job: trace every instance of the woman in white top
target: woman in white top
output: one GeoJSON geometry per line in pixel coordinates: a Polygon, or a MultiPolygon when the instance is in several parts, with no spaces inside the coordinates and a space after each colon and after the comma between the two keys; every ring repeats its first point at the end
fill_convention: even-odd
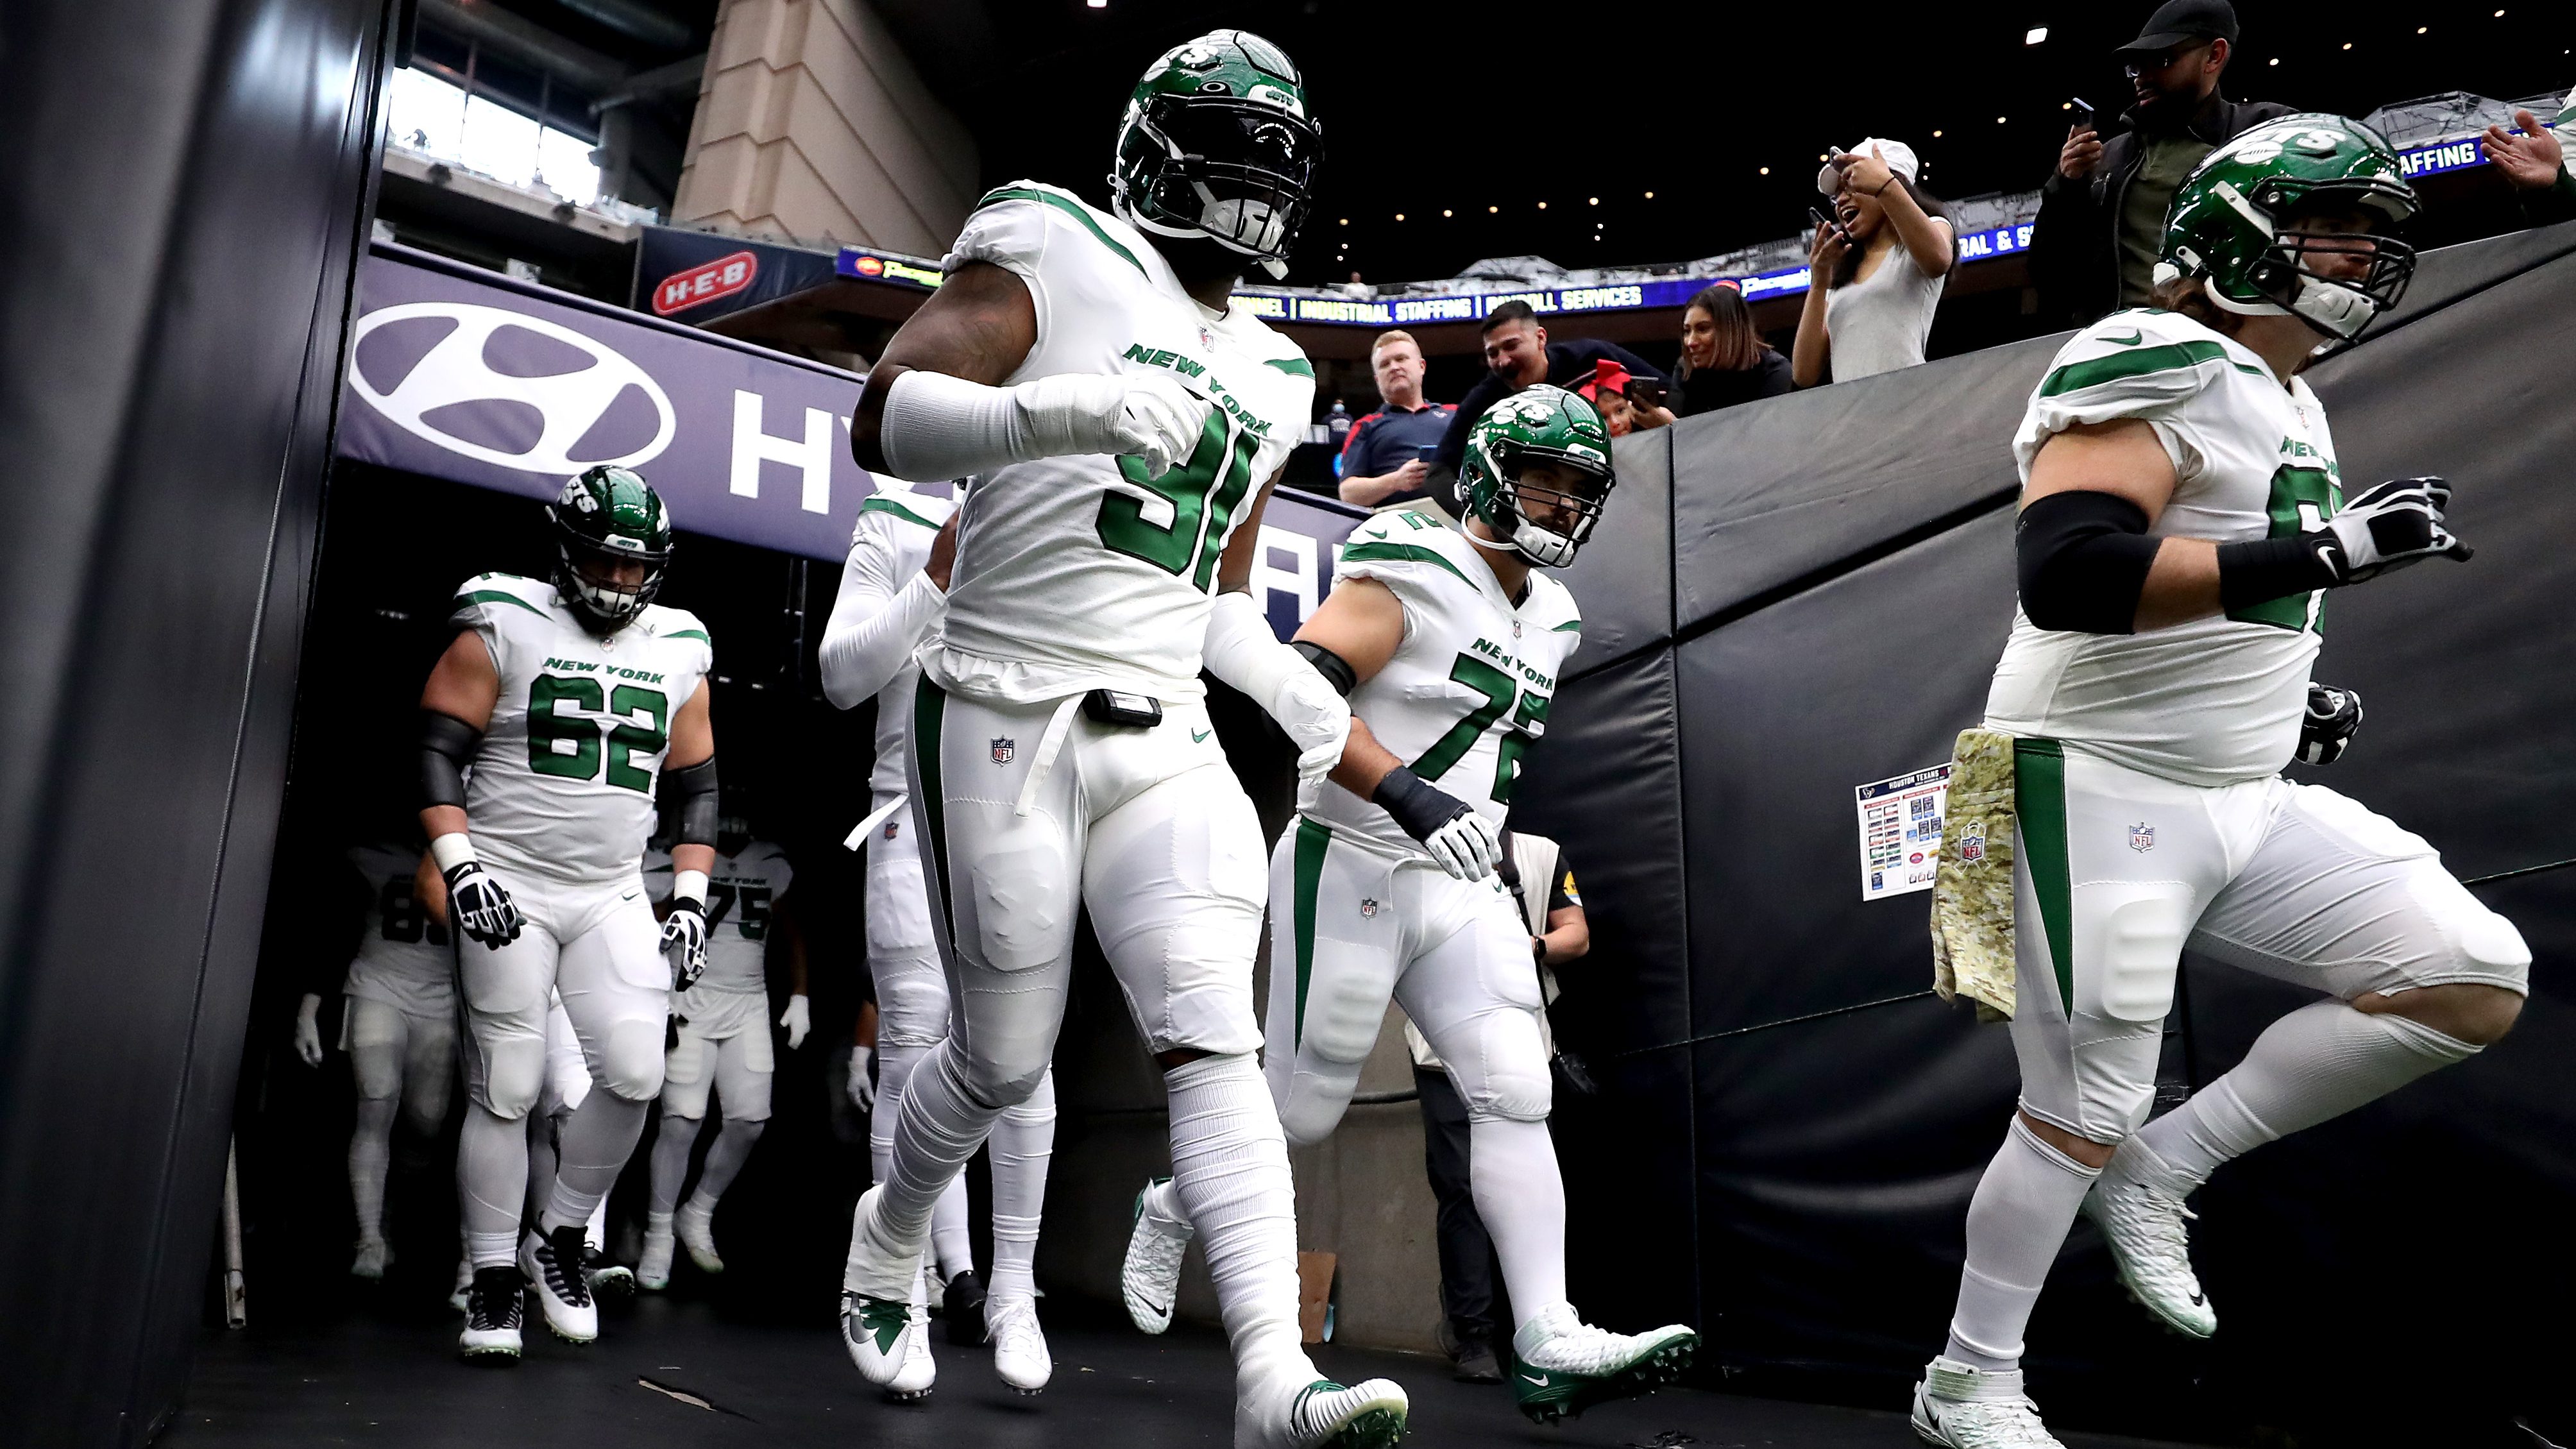
{"type": "Polygon", "coordinates": [[[1826,379],[1846,381],[1922,363],[1934,310],[1955,257],[1955,235],[1942,205],[1918,187],[1916,154],[1902,142],[1871,138],[1851,152],[1834,155],[1819,175],[1819,189],[1832,195],[1836,221],[1819,227],[1811,248],[1811,279],[1794,344],[1792,368],[1796,387],[1814,387],[1826,379]]]}

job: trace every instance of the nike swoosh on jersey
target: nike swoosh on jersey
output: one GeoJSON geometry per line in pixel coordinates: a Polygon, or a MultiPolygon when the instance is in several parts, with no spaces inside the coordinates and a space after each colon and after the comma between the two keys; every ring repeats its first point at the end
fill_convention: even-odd
{"type": "Polygon", "coordinates": [[[2131,334],[2124,338],[2103,334],[2101,340],[2122,346],[2132,346],[2140,344],[2143,340],[2142,332],[2133,330],[2131,334]]]}

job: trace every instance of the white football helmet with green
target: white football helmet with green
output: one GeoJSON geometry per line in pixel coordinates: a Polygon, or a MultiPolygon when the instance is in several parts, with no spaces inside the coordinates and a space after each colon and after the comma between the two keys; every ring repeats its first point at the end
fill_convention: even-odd
{"type": "Polygon", "coordinates": [[[1472,427],[1460,468],[1459,485],[1467,510],[1535,565],[1558,567],[1571,563],[1592,530],[1615,480],[1608,431],[1596,407],[1578,395],[1550,384],[1538,384],[1498,400],[1472,427]],[[1532,462],[1560,464],[1577,474],[1579,492],[1550,495],[1573,509],[1576,520],[1562,532],[1534,521],[1524,503],[1523,469],[1532,462]]]}
{"type": "Polygon", "coordinates": [[[1137,83],[1121,123],[1111,181],[1112,208],[1119,217],[1151,235],[1212,241],[1257,263],[1274,279],[1285,275],[1287,258],[1311,203],[1311,192],[1322,157],[1321,131],[1310,115],[1296,65],[1272,43],[1243,30],[1216,30],[1161,55],[1137,83]]]}

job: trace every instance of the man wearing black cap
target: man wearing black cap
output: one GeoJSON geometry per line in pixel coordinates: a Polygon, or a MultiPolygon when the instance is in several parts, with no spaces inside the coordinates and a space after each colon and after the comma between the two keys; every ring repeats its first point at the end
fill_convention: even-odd
{"type": "Polygon", "coordinates": [[[2056,169],[2045,185],[2032,244],[2031,267],[2044,312],[2065,324],[2084,325],[2118,308],[2148,305],[2167,209],[2179,184],[2212,149],[2245,130],[2296,109],[2279,103],[2234,103],[2219,95],[2220,79],[2236,45],[2240,27],[2229,0],[2168,0],[2151,15],[2139,37],[2117,52],[2133,87],[2134,103],[2121,119],[2128,128],[2104,141],[2085,117],[2071,130],[2056,169]]]}

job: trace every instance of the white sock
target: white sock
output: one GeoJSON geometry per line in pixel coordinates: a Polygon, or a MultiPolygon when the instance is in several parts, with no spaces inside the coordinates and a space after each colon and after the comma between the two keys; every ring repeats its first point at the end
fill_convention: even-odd
{"type": "Polygon", "coordinates": [[[681,1117],[666,1111],[661,1118],[656,1140],[650,1155],[650,1212],[666,1219],[678,1205],[686,1180],[690,1156],[701,1126],[700,1119],[681,1117]]]}
{"type": "Polygon", "coordinates": [[[461,1216],[468,1255],[477,1269],[506,1266],[515,1262],[529,1171],[528,1126],[524,1121],[504,1119],[470,1100],[462,1123],[458,1159],[461,1216]]]}
{"type": "Polygon", "coordinates": [[[2399,1015],[2366,1013],[2332,999],[2314,1002],[2277,1020],[2259,1036],[2244,1061],[2171,1112],[2145,1126],[2136,1139],[2154,1155],[2138,1165],[2151,1172],[2158,1162],[2170,1172],[2163,1183],[2181,1196],[2202,1184],[2217,1167],[2253,1148],[2330,1119],[2380,1097],[2428,1073],[2476,1054],[2480,1048],[2399,1015]]]}
{"type": "Polygon", "coordinates": [[[391,1151],[391,1137],[399,1102],[393,1098],[361,1098],[357,1102],[356,1125],[349,1147],[348,1168],[360,1241],[374,1242],[383,1240],[383,1210],[391,1151]]]}
{"type": "Polygon", "coordinates": [[[705,1158],[699,1182],[690,1199],[692,1208],[711,1214],[717,1202],[738,1174],[765,1129],[765,1119],[756,1120],[724,1118],[705,1158]]]}
{"type": "Polygon", "coordinates": [[[1040,1226],[1057,1115],[1051,1067],[1027,1102],[1003,1111],[988,1140],[991,1167],[993,1258],[989,1292],[995,1296],[1033,1294],[1033,1263],[1040,1226]]]}
{"type": "Polygon", "coordinates": [[[953,1060],[959,1049],[952,1037],[931,1049],[908,1076],[878,1210],[880,1227],[894,1246],[916,1250],[929,1232],[934,1208],[987,1136],[1001,1109],[977,1102],[958,1079],[953,1060]]]}
{"type": "Polygon", "coordinates": [[[1301,1347],[1294,1197],[1284,1133],[1261,1073],[1249,1053],[1203,1057],[1167,1072],[1174,1192],[1199,1234],[1241,1382],[1250,1385],[1274,1383],[1291,1374],[1306,1382],[1319,1377],[1301,1347]]]}
{"type": "Polygon", "coordinates": [[[611,1189],[639,1140],[652,1105],[651,1101],[630,1101],[602,1088],[589,1093],[581,1105],[564,1119],[557,1136],[558,1163],[554,1187],[539,1221],[541,1232],[586,1221],[611,1189]]]}
{"type": "Polygon", "coordinates": [[[1564,1248],[1566,1206],[1560,1170],[1545,1121],[1470,1119],[1470,1180],[1475,1208],[1495,1248],[1515,1317],[1515,1328],[1566,1299],[1564,1248]]]}
{"type": "Polygon", "coordinates": [[[2028,1317],[2084,1196],[2100,1174],[2045,1143],[2016,1114],[2006,1140],[1980,1180],[1967,1213],[1965,1264],[1946,1355],[1981,1370],[2007,1371],[2018,1367],[2028,1317]]]}
{"type": "Polygon", "coordinates": [[[952,1178],[934,1202],[929,1229],[932,1261],[943,1285],[973,1268],[969,1196],[963,1168],[952,1178]]]}
{"type": "Polygon", "coordinates": [[[591,1246],[604,1252],[606,1248],[606,1231],[608,1211],[608,1198],[604,1195],[589,1217],[586,1227],[586,1240],[591,1246]]]}

